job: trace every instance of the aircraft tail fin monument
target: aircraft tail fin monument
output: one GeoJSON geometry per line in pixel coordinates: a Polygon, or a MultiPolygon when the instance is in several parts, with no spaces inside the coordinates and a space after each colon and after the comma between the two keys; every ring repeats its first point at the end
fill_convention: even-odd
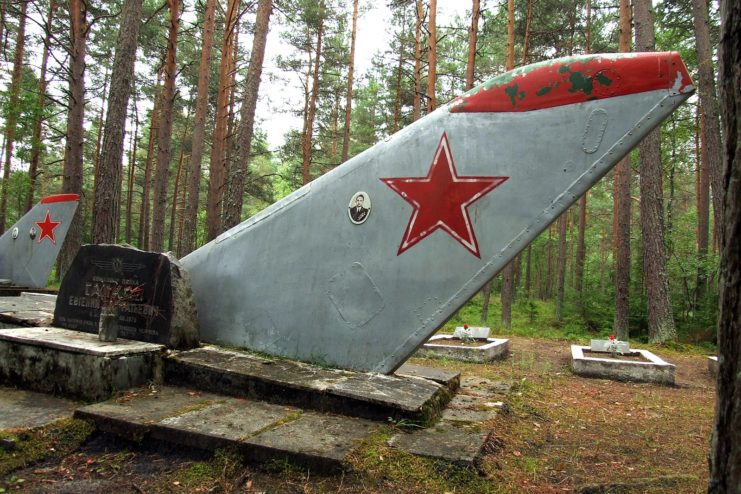
{"type": "Polygon", "coordinates": [[[35,288],[42,288],[46,286],[51,269],[56,259],[78,205],[80,197],[76,194],[61,194],[45,197],[3,234],[0,238],[0,279],[8,280],[14,285],[35,288]]]}
{"type": "Polygon", "coordinates": [[[288,196],[182,259],[191,274],[203,341],[240,346],[276,355],[350,369],[390,373],[397,368],[494,275],[600,178],[694,91],[688,72],[677,53],[638,53],[569,57],[523,67],[486,82],[288,196]]]}

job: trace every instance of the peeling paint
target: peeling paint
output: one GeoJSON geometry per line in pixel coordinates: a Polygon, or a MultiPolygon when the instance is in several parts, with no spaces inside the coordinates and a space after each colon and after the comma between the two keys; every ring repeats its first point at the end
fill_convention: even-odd
{"type": "Polygon", "coordinates": [[[653,53],[642,53],[597,55],[569,57],[552,60],[517,69],[495,77],[450,102],[448,108],[451,113],[476,112],[496,112],[529,111],[654,90],[670,90],[681,93],[687,93],[693,90],[690,76],[679,55],[674,52],[653,53]]]}

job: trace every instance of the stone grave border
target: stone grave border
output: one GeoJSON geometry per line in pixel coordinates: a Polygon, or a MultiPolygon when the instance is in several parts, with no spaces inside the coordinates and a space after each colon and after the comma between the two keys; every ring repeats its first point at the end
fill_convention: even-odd
{"type": "MultiPolygon", "coordinates": [[[[577,375],[622,381],[644,382],[671,385],[675,385],[675,366],[665,361],[648,350],[638,349],[632,349],[630,353],[634,355],[638,354],[648,361],[646,362],[639,362],[627,360],[621,360],[619,356],[612,359],[609,352],[604,352],[605,358],[585,356],[585,351],[591,351],[591,346],[571,345],[572,363],[572,371],[577,375]]],[[[603,352],[590,352],[594,354],[603,352]]]]}
{"type": "Polygon", "coordinates": [[[461,339],[444,333],[443,335],[434,335],[417,351],[416,356],[420,357],[447,358],[469,362],[480,363],[490,362],[494,360],[505,358],[509,352],[509,339],[493,338],[486,338],[486,344],[476,347],[468,347],[453,345],[430,344],[454,339],[457,341],[461,339]]]}

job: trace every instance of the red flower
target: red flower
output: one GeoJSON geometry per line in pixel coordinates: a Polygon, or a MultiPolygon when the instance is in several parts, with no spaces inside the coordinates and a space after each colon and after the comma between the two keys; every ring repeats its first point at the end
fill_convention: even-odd
{"type": "Polygon", "coordinates": [[[466,324],[464,324],[463,327],[464,329],[468,329],[468,325],[466,324]]]}
{"type": "Polygon", "coordinates": [[[614,335],[610,335],[609,339],[612,341],[613,340],[615,340],[615,336],[614,335]]]}

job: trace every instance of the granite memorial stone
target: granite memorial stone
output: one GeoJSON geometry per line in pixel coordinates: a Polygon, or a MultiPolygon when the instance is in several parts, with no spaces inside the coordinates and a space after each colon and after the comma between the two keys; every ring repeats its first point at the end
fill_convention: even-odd
{"type": "Polygon", "coordinates": [[[112,309],[118,312],[117,326],[119,338],[163,344],[171,348],[191,348],[197,346],[199,331],[196,309],[187,272],[172,255],[143,251],[132,247],[119,245],[85,245],[78,252],[60,287],[53,322],[54,326],[98,334],[101,309],[112,309]]]}

